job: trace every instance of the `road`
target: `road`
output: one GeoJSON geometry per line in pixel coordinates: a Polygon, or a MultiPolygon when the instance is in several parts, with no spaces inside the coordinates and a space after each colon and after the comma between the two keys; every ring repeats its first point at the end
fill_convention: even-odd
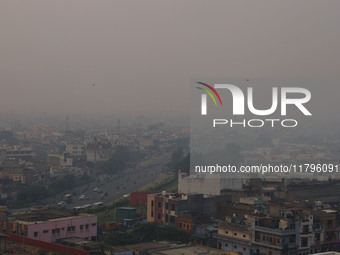
{"type": "Polygon", "coordinates": [[[66,205],[66,208],[71,208],[88,204],[92,204],[98,202],[102,202],[105,204],[111,203],[115,200],[134,191],[140,190],[147,185],[155,183],[169,176],[165,171],[165,164],[170,160],[170,155],[163,156],[165,155],[140,163],[134,168],[129,168],[116,175],[102,175],[97,177],[97,181],[90,184],[77,187],[59,194],[52,198],[44,199],[35,205],[42,205],[57,206],[58,202],[60,202],[65,194],[74,193],[73,200],[70,204],[66,205]],[[80,195],[88,196],[88,199],[82,200],[79,199],[80,195]],[[100,193],[93,190],[97,187],[100,191],[100,193]]]}

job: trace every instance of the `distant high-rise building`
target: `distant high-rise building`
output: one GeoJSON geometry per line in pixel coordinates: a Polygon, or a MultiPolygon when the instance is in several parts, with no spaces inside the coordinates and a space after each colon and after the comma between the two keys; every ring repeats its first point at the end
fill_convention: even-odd
{"type": "Polygon", "coordinates": [[[65,130],[68,131],[69,129],[69,117],[67,114],[66,119],[66,126],[65,130]]]}

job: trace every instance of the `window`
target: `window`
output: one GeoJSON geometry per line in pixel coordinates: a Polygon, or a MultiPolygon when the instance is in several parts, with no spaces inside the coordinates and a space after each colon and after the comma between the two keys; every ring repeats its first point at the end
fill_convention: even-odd
{"type": "Polygon", "coordinates": [[[225,247],[228,247],[228,243],[227,244],[226,242],[225,247]]]}
{"type": "Polygon", "coordinates": [[[91,223],[91,226],[96,226],[96,223],[91,223]]]}
{"type": "Polygon", "coordinates": [[[225,231],[225,234],[228,234],[228,231],[225,231]]]}
{"type": "Polygon", "coordinates": [[[160,202],[158,202],[158,208],[161,208],[162,207],[162,203],[160,202]]]}
{"type": "Polygon", "coordinates": [[[187,230],[190,230],[190,225],[188,223],[187,228],[187,230]]]}
{"type": "Polygon", "coordinates": [[[175,211],[175,204],[171,204],[171,210],[175,211]]]}
{"type": "Polygon", "coordinates": [[[243,238],[246,238],[246,236],[247,235],[243,234],[243,238]]]}
{"type": "Polygon", "coordinates": [[[151,201],[151,206],[154,206],[154,200],[151,201]]]}
{"type": "Polygon", "coordinates": [[[305,233],[309,232],[309,227],[310,226],[307,225],[303,226],[303,231],[302,229],[303,233],[305,233]]]}
{"type": "Polygon", "coordinates": [[[161,214],[159,212],[157,217],[160,221],[161,217],[161,214]]]}
{"type": "Polygon", "coordinates": [[[234,236],[237,236],[237,233],[235,231],[234,236]]]}
{"type": "Polygon", "coordinates": [[[165,209],[168,209],[169,208],[169,204],[167,203],[165,203],[165,209]]]}
{"type": "Polygon", "coordinates": [[[244,246],[243,251],[246,251],[246,248],[244,246]]]}
{"type": "Polygon", "coordinates": [[[315,241],[320,241],[320,233],[316,233],[315,236],[315,241]]]}
{"type": "Polygon", "coordinates": [[[327,242],[332,241],[333,241],[334,237],[334,233],[336,232],[332,231],[329,231],[331,232],[326,232],[326,241],[329,241],[327,242]]]}
{"type": "Polygon", "coordinates": [[[308,238],[304,237],[302,238],[301,239],[301,247],[307,247],[308,245],[308,238]]]}
{"type": "Polygon", "coordinates": [[[89,224],[86,224],[85,227],[85,229],[88,229],[89,228],[89,224]]]}
{"type": "Polygon", "coordinates": [[[56,231],[56,233],[60,233],[60,228],[57,228],[56,231]]]}
{"type": "Polygon", "coordinates": [[[151,217],[154,217],[154,214],[152,210],[151,213],[151,217]]]}
{"type": "Polygon", "coordinates": [[[332,227],[333,225],[333,221],[332,220],[328,220],[327,223],[327,227],[332,227]]]}
{"type": "Polygon", "coordinates": [[[55,234],[56,230],[57,229],[52,229],[52,234],[55,234]]]}
{"type": "Polygon", "coordinates": [[[234,249],[237,249],[237,245],[234,245],[234,249]]]}
{"type": "Polygon", "coordinates": [[[75,226],[69,226],[67,229],[67,231],[75,231],[75,226]]]}
{"type": "Polygon", "coordinates": [[[34,237],[37,237],[38,236],[38,232],[34,232],[34,237]]]}
{"type": "Polygon", "coordinates": [[[84,225],[80,225],[80,230],[83,230],[84,225]]]}
{"type": "Polygon", "coordinates": [[[168,218],[168,214],[165,214],[165,220],[167,223],[169,219],[168,218]]]}
{"type": "Polygon", "coordinates": [[[185,229],[186,225],[187,224],[183,224],[183,228],[185,229]]]}
{"type": "Polygon", "coordinates": [[[46,229],[42,231],[44,232],[42,233],[48,233],[50,231],[46,229]]]}
{"type": "Polygon", "coordinates": [[[170,223],[175,224],[176,222],[176,218],[174,216],[170,216],[170,223]]]}

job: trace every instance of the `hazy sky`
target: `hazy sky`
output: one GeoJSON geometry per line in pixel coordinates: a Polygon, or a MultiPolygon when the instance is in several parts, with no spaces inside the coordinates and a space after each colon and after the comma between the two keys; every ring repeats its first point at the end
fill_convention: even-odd
{"type": "Polygon", "coordinates": [[[0,0],[0,112],[65,114],[92,113],[165,114],[174,115],[189,112],[189,88],[191,80],[197,77],[302,77],[335,78],[340,77],[340,1],[296,1],[253,1],[227,1],[190,1],[176,0],[96,1],[77,0],[35,1],[0,0]]]}

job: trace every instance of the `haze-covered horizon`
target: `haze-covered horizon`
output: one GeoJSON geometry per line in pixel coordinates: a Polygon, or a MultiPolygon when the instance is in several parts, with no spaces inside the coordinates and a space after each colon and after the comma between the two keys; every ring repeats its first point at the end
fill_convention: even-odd
{"type": "MultiPolygon", "coordinates": [[[[27,1],[5,0],[0,2],[0,114],[35,116],[41,115],[58,116],[74,115],[91,116],[100,114],[104,116],[141,115],[167,117],[189,116],[189,85],[195,77],[281,78],[338,79],[340,62],[340,36],[338,32],[340,1],[236,1],[83,1],[47,1],[39,0],[27,1]]],[[[326,99],[335,92],[327,94],[327,90],[320,85],[321,98],[326,99]]],[[[321,105],[320,112],[327,110],[321,105]]]]}

